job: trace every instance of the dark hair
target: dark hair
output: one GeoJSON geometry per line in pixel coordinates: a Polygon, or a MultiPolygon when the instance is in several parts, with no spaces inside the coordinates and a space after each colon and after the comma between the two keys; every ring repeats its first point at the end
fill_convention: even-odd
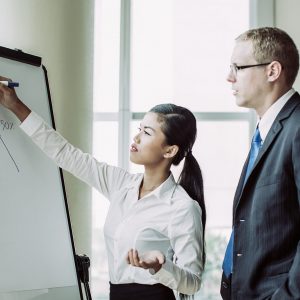
{"type": "Polygon", "coordinates": [[[278,28],[274,27],[262,27],[248,30],[236,38],[236,41],[246,41],[250,40],[253,44],[253,53],[254,57],[258,63],[262,63],[274,61],[279,61],[285,71],[286,75],[286,83],[290,86],[292,86],[295,80],[298,73],[299,67],[299,54],[296,46],[294,42],[290,36],[284,31],[278,28]]]}
{"type": "Polygon", "coordinates": [[[203,242],[203,265],[205,261],[204,237],[206,221],[206,211],[204,199],[203,184],[203,180],[201,170],[199,165],[192,153],[192,149],[197,135],[197,126],[196,119],[192,112],[186,108],[169,103],[167,104],[158,104],[149,111],[158,114],[158,120],[161,124],[161,128],[166,138],[166,143],[169,145],[177,145],[179,149],[172,162],[173,165],[177,165],[185,158],[184,164],[178,182],[186,191],[191,198],[197,201],[202,211],[203,242]]]}

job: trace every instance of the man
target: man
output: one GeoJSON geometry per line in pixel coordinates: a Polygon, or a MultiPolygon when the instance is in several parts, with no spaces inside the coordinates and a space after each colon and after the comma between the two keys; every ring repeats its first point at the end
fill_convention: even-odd
{"type": "Polygon", "coordinates": [[[221,294],[224,299],[270,299],[277,300],[300,299],[300,96],[292,87],[299,69],[299,54],[293,41],[285,32],[277,28],[268,27],[249,30],[238,37],[233,52],[231,62],[231,69],[227,79],[231,83],[233,92],[238,106],[254,109],[258,116],[258,124],[255,137],[252,143],[250,153],[243,168],[234,199],[233,208],[233,228],[231,240],[226,251],[223,266],[223,273],[221,285],[221,294]]]}

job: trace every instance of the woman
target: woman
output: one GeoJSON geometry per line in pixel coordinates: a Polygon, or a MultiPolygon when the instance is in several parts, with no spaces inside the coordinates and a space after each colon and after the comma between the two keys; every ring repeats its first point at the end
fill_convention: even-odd
{"type": "MultiPolygon", "coordinates": [[[[177,291],[183,299],[199,290],[205,261],[204,238],[206,215],[203,193],[202,171],[192,153],[192,149],[196,136],[196,121],[194,116],[188,109],[172,104],[163,104],[155,106],[145,116],[130,148],[130,158],[133,163],[144,165],[144,174],[130,174],[125,170],[99,162],[91,156],[74,147],[33,112],[19,99],[13,89],[0,84],[0,103],[14,113],[23,122],[20,126],[45,153],[54,160],[56,164],[95,188],[110,200],[110,207],[106,219],[104,231],[108,256],[110,279],[110,300],[132,300],[136,299],[163,300],[175,299],[173,290],[177,291]],[[177,165],[185,158],[183,169],[177,184],[170,170],[172,164],[177,165]]],[[[8,79],[0,76],[0,80],[8,79]]]]}

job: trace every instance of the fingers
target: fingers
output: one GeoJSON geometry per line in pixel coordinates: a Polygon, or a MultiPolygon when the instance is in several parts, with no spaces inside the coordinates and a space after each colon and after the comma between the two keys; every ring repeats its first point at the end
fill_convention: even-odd
{"type": "Polygon", "coordinates": [[[156,272],[160,270],[162,266],[165,262],[165,259],[164,254],[159,251],[151,251],[145,252],[140,258],[138,252],[138,251],[134,249],[130,249],[128,252],[126,259],[128,264],[130,264],[133,266],[142,268],[147,269],[152,269],[156,272]]]}
{"type": "Polygon", "coordinates": [[[6,86],[0,83],[0,103],[4,105],[5,107],[10,108],[18,99],[15,91],[14,88],[9,88],[6,86]]]}
{"type": "Polygon", "coordinates": [[[126,258],[128,263],[132,265],[137,267],[141,267],[140,262],[139,256],[137,250],[133,249],[130,249],[128,253],[127,258],[126,258]]]}
{"type": "Polygon", "coordinates": [[[11,81],[11,79],[1,76],[0,77],[0,81],[11,81]]]}
{"type": "Polygon", "coordinates": [[[18,101],[19,100],[15,91],[14,86],[18,86],[16,85],[9,85],[10,82],[12,82],[12,80],[8,78],[1,76],[0,77],[0,104],[1,104],[10,110],[18,101]]]}
{"type": "Polygon", "coordinates": [[[165,258],[164,254],[158,251],[157,256],[157,257],[159,264],[164,264],[165,262],[165,258]]]}
{"type": "Polygon", "coordinates": [[[150,262],[157,261],[161,264],[163,264],[165,262],[165,258],[164,254],[160,251],[156,250],[152,250],[147,252],[146,252],[141,255],[141,259],[146,262],[148,263],[150,262]]]}
{"type": "Polygon", "coordinates": [[[140,262],[141,267],[145,268],[146,269],[157,267],[160,264],[158,260],[156,259],[149,261],[141,259],[140,262]]]}
{"type": "Polygon", "coordinates": [[[12,80],[8,78],[1,76],[0,77],[0,88],[3,89],[3,88],[6,89],[7,87],[6,81],[7,82],[12,82],[12,80]]]}

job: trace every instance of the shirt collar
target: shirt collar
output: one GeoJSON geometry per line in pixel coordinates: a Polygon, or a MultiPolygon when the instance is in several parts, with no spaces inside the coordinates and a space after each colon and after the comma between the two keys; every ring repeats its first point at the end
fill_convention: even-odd
{"type": "MultiPolygon", "coordinates": [[[[160,200],[165,201],[166,200],[169,204],[173,203],[171,201],[173,192],[176,186],[176,183],[174,177],[172,173],[170,173],[169,177],[159,186],[154,190],[150,193],[145,196],[144,198],[146,198],[152,196],[153,196],[160,200]]],[[[138,186],[140,186],[143,176],[142,176],[138,186]]]]}
{"type": "Polygon", "coordinates": [[[292,88],[275,102],[274,102],[271,106],[265,113],[259,121],[259,125],[258,123],[261,138],[263,143],[274,121],[279,113],[283,107],[294,93],[296,91],[292,88]]]}

